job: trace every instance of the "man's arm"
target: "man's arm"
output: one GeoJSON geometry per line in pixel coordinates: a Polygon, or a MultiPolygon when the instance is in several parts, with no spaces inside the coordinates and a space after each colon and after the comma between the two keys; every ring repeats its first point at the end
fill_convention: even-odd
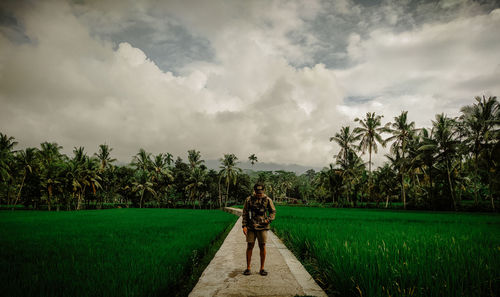
{"type": "Polygon", "coordinates": [[[269,223],[273,221],[275,218],[276,213],[276,209],[274,205],[272,200],[268,197],[269,201],[268,206],[269,215],[268,219],[269,223]]]}
{"type": "Polygon", "coordinates": [[[248,210],[247,199],[245,199],[244,206],[243,205],[242,220],[242,228],[243,228],[247,227],[248,223],[248,210]]]}

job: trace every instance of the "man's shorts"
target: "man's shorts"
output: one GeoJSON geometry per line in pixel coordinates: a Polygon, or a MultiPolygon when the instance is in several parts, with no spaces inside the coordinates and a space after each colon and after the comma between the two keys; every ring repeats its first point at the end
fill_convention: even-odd
{"type": "Polygon", "coordinates": [[[247,230],[246,241],[246,242],[253,243],[254,243],[257,237],[259,244],[266,243],[267,241],[267,230],[247,230]]]}

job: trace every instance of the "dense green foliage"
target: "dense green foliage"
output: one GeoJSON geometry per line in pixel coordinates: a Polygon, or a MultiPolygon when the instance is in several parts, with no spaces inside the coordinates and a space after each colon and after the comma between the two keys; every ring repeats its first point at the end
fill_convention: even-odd
{"type": "MultiPolygon", "coordinates": [[[[141,148],[128,165],[116,166],[111,156],[112,148],[102,143],[93,156],[88,156],[82,147],[74,147],[73,156],[66,156],[60,152],[62,148],[56,143],[44,142],[39,147],[16,151],[15,138],[0,133],[0,204],[15,206],[20,204],[34,209],[67,209],[102,208],[105,203],[130,207],[186,207],[213,208],[240,202],[251,192],[253,181],[265,182],[268,195],[277,202],[330,203],[336,207],[358,207],[367,203],[388,208],[393,202],[402,203],[402,208],[444,210],[496,210],[500,194],[500,108],[496,97],[477,97],[475,103],[462,107],[460,117],[451,118],[443,114],[436,115],[431,127],[418,128],[408,118],[408,112],[404,111],[390,122],[383,123],[383,116],[368,112],[365,119],[356,118],[359,127],[345,126],[329,139],[341,147],[333,162],[318,173],[311,169],[298,177],[295,172],[277,171],[242,171],[238,166],[238,156],[224,153],[218,171],[206,167],[199,151],[189,149],[186,163],[178,156],[175,162],[171,153],[150,154],[141,148]],[[386,163],[376,169],[372,169],[372,159],[381,146],[391,147],[386,163]],[[363,154],[368,154],[368,161],[363,160],[363,154]]],[[[254,153],[247,158],[253,164],[259,160],[254,153]]]]}
{"type": "Polygon", "coordinates": [[[500,296],[500,217],[496,215],[460,213],[402,212],[400,211],[293,207],[277,207],[277,217],[272,226],[275,232],[305,265],[306,269],[314,276],[330,296],[500,296]]]}
{"type": "Polygon", "coordinates": [[[187,295],[197,279],[208,262],[214,255],[227,231],[232,227],[238,217],[221,211],[203,210],[168,209],[114,209],[110,210],[70,212],[11,211],[0,211],[0,284],[3,296],[171,296],[172,292],[181,292],[181,295],[187,295]]]}
{"type": "Polygon", "coordinates": [[[154,156],[142,149],[134,156],[130,164],[122,166],[112,165],[116,160],[111,158],[110,153],[113,149],[103,143],[93,156],[88,156],[82,147],[74,148],[71,158],[59,151],[63,148],[56,143],[43,142],[39,148],[28,148],[18,151],[13,150],[17,143],[12,138],[0,133],[0,167],[2,175],[0,181],[0,203],[15,209],[19,204],[27,208],[57,210],[73,210],[114,207],[168,207],[215,208],[249,194],[251,188],[249,176],[241,173],[241,169],[236,166],[237,157],[233,154],[225,154],[221,161],[220,171],[208,170],[199,151],[189,149],[187,164],[179,156],[174,163],[171,153],[161,153],[154,156]]]}

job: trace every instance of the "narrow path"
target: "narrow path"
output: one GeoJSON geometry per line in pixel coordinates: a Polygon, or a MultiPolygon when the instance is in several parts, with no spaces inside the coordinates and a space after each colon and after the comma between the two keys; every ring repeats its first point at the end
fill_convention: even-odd
{"type": "MultiPolygon", "coordinates": [[[[228,235],[217,253],[204,271],[189,297],[204,296],[304,296],[327,296],[324,292],[316,283],[302,265],[273,232],[269,231],[268,237],[266,262],[265,268],[270,273],[266,276],[259,275],[260,262],[259,249],[257,243],[253,251],[252,262],[252,274],[248,276],[242,274],[246,266],[246,246],[245,237],[242,232],[241,223],[242,218],[240,217],[228,235]]],[[[241,209],[226,208],[227,211],[241,216],[241,209]]]]}

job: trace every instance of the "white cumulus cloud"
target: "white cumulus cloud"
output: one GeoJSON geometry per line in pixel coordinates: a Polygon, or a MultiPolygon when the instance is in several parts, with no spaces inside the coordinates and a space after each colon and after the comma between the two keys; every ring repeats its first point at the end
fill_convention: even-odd
{"type": "MultiPolygon", "coordinates": [[[[91,154],[104,141],[114,148],[113,154],[121,161],[127,162],[141,147],[154,153],[167,152],[184,157],[189,149],[199,149],[204,159],[218,159],[225,153],[235,153],[242,161],[255,152],[261,162],[294,163],[312,166],[324,166],[331,162],[338,148],[327,140],[344,125],[355,125],[353,120],[371,110],[384,115],[384,123],[406,109],[418,126],[429,125],[435,113],[457,114],[461,105],[471,102],[472,97],[483,93],[497,95],[500,90],[499,82],[500,40],[496,31],[500,26],[500,9],[484,13],[478,5],[462,1],[457,5],[442,3],[442,9],[454,9],[461,12],[452,17],[396,30],[391,28],[405,19],[404,8],[387,1],[370,16],[364,7],[347,0],[332,3],[317,1],[146,1],[92,1],[80,4],[60,0],[4,4],[1,11],[16,22],[0,25],[0,124],[2,132],[14,136],[24,146],[36,146],[43,141],[57,141],[69,154],[74,146],[84,146],[91,154]],[[321,61],[328,48],[336,50],[326,58],[339,57],[350,62],[337,68],[321,61]],[[335,27],[322,26],[332,21],[348,29],[350,18],[356,23],[342,35],[335,27]],[[330,30],[335,33],[332,40],[324,40],[330,30]]],[[[432,7],[418,6],[417,11],[431,11],[432,7]]],[[[381,163],[384,155],[380,154],[374,159],[381,163]]]]}

